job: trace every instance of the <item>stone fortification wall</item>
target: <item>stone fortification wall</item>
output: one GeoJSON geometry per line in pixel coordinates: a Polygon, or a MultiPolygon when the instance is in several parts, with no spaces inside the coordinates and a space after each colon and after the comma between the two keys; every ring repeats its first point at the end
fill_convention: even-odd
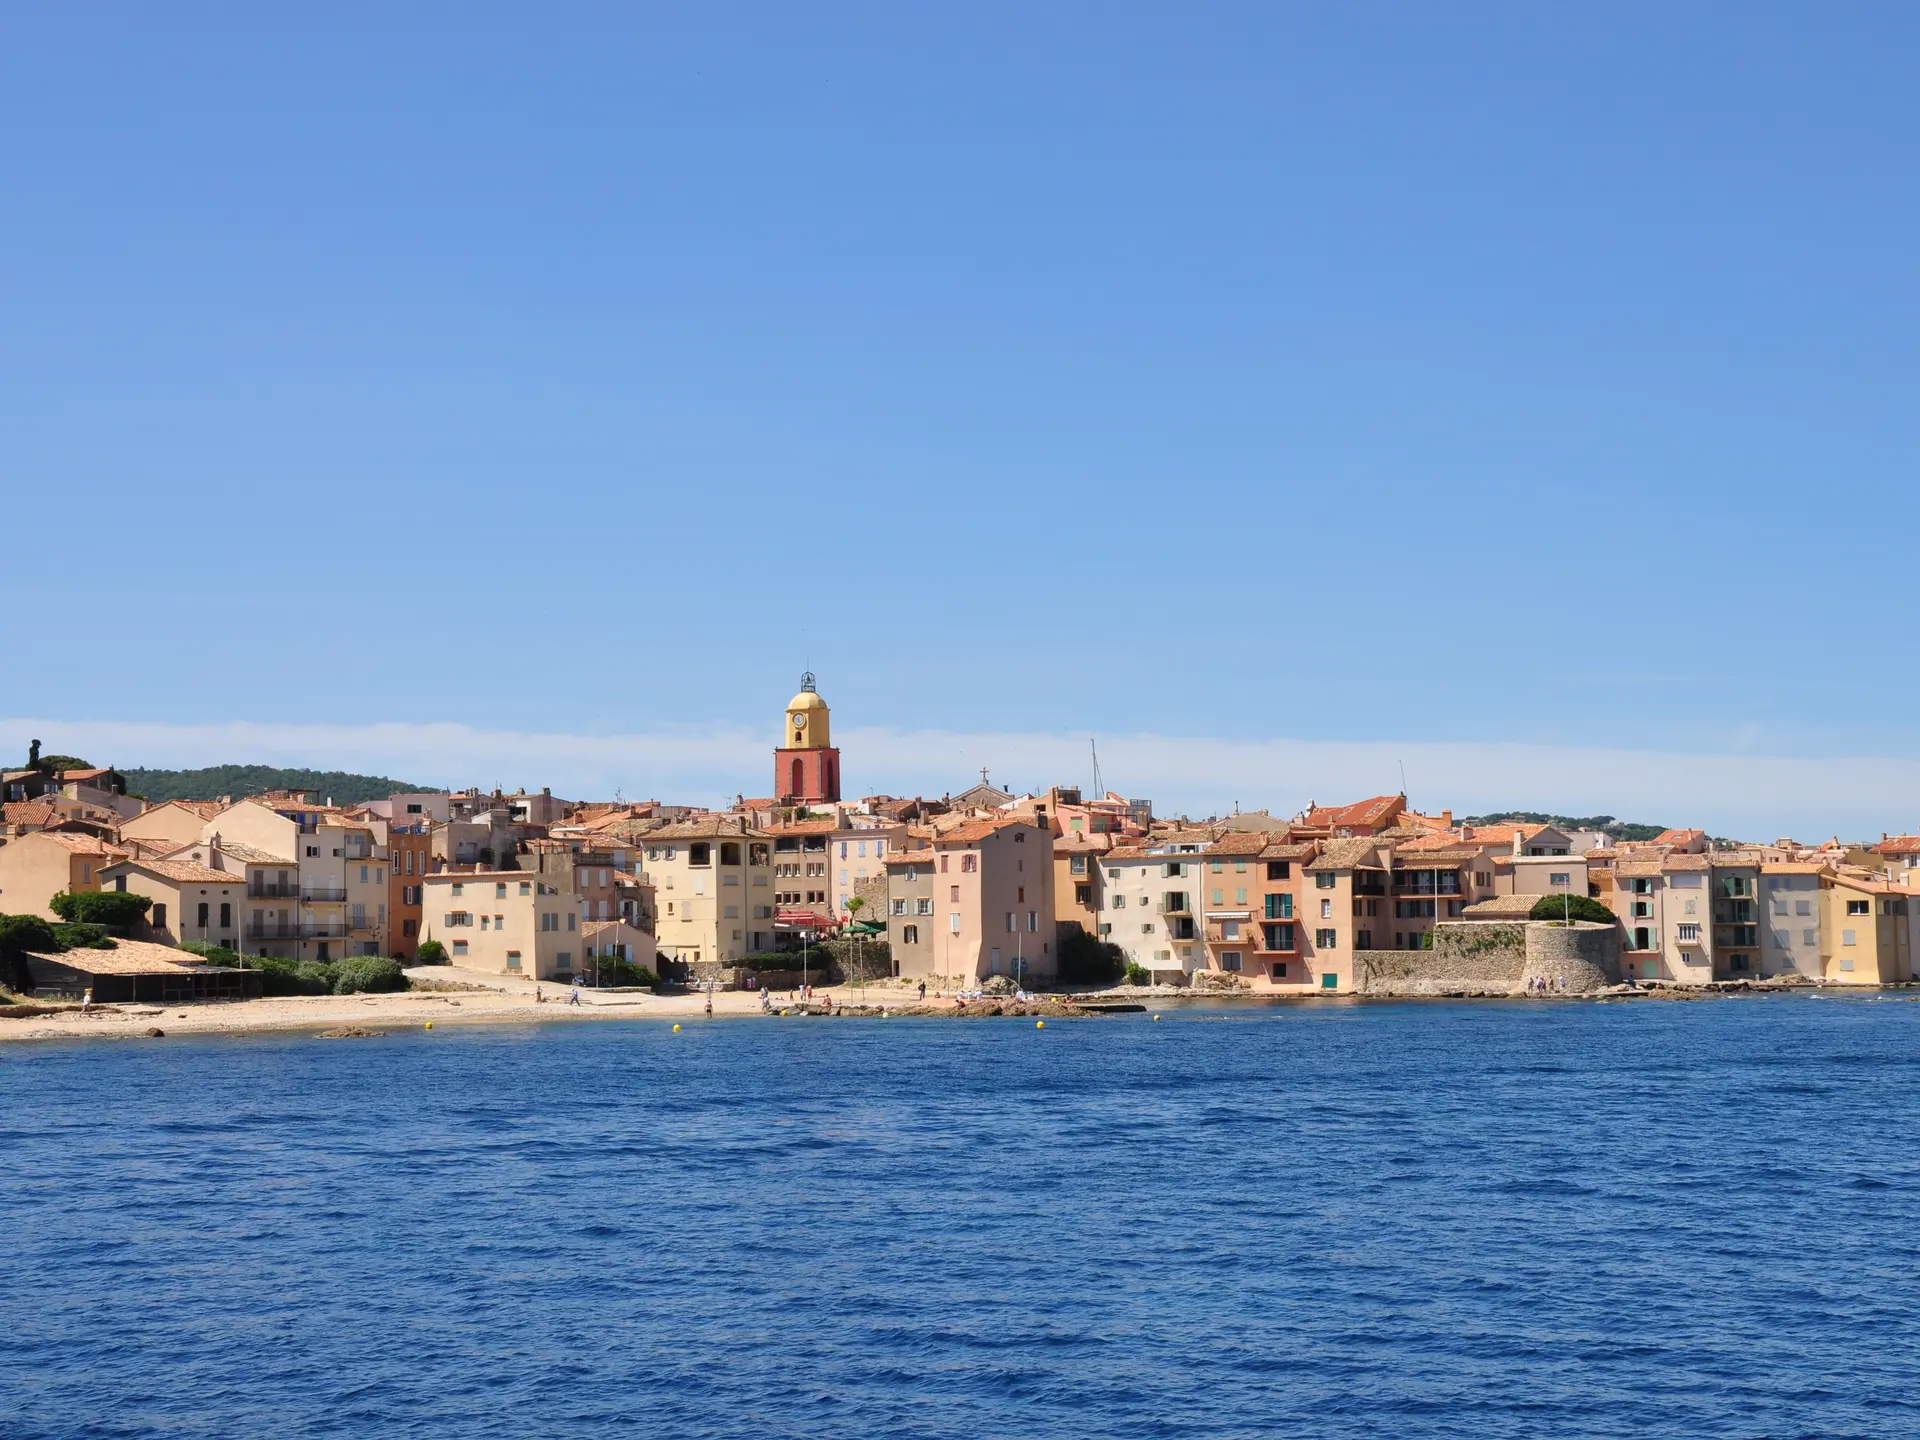
{"type": "Polygon", "coordinates": [[[1444,921],[1435,926],[1432,949],[1415,951],[1369,951],[1356,956],[1356,989],[1363,994],[1389,996],[1511,995],[1529,993],[1529,982],[1541,979],[1556,993],[1585,993],[1618,982],[1618,936],[1614,927],[1577,921],[1572,929],[1537,921],[1444,921]]]}
{"type": "Polygon", "coordinates": [[[1618,983],[1621,977],[1619,958],[1619,931],[1616,926],[1577,921],[1570,929],[1550,923],[1532,922],[1526,926],[1526,967],[1521,983],[1537,978],[1544,981],[1547,989],[1567,993],[1585,993],[1618,983]]]}

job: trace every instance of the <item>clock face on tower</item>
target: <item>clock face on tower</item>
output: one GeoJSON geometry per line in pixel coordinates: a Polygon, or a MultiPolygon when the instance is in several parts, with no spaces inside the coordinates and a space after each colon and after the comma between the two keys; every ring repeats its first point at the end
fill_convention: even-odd
{"type": "Polygon", "coordinates": [[[805,714],[795,714],[792,718],[793,726],[796,733],[803,732],[807,723],[805,714]]]}

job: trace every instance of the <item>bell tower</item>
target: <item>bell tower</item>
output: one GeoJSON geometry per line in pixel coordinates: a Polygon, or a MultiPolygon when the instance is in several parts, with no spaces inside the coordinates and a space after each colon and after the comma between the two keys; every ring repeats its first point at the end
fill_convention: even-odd
{"type": "Polygon", "coordinates": [[[787,705],[781,745],[774,753],[774,796],[782,804],[831,803],[840,800],[839,750],[831,745],[830,708],[817,692],[813,673],[804,673],[800,690],[787,705]]]}

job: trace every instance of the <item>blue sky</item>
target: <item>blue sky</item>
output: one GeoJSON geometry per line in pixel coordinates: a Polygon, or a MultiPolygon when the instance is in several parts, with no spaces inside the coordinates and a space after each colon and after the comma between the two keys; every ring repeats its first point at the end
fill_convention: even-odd
{"type": "MultiPolygon", "coordinates": [[[[100,6],[11,10],[0,40],[0,472],[13,509],[45,524],[0,578],[10,633],[98,642],[111,661],[72,676],[55,652],[7,669],[0,716],[176,727],[461,723],[489,733],[595,736],[766,729],[808,663],[845,724],[891,734],[1163,736],[1187,746],[1295,741],[1893,760],[1913,753],[1920,707],[1906,640],[1916,385],[1915,12],[1896,6],[686,6],[100,6]]],[[[1439,803],[1526,803],[1496,766],[1439,803]]],[[[914,780],[938,790],[960,757],[940,752],[914,780]]],[[[1845,817],[1895,826],[1866,793],[1845,817]]]]}

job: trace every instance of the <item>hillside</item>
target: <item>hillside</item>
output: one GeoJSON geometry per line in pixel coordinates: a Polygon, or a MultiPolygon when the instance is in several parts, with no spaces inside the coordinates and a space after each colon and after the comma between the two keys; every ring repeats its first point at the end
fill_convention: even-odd
{"type": "Polygon", "coordinates": [[[273,790],[308,790],[341,806],[386,799],[396,793],[433,788],[385,777],[346,772],[231,764],[188,770],[127,768],[120,771],[126,777],[129,793],[144,796],[155,803],[172,799],[215,799],[228,795],[236,799],[273,790]]]}
{"type": "Polygon", "coordinates": [[[1531,824],[1548,824],[1567,830],[1600,830],[1616,840],[1641,841],[1653,839],[1670,827],[1660,825],[1623,822],[1610,815],[1572,817],[1536,812],[1512,811],[1477,817],[1468,817],[1463,823],[1478,826],[1510,821],[1531,824]]]}

